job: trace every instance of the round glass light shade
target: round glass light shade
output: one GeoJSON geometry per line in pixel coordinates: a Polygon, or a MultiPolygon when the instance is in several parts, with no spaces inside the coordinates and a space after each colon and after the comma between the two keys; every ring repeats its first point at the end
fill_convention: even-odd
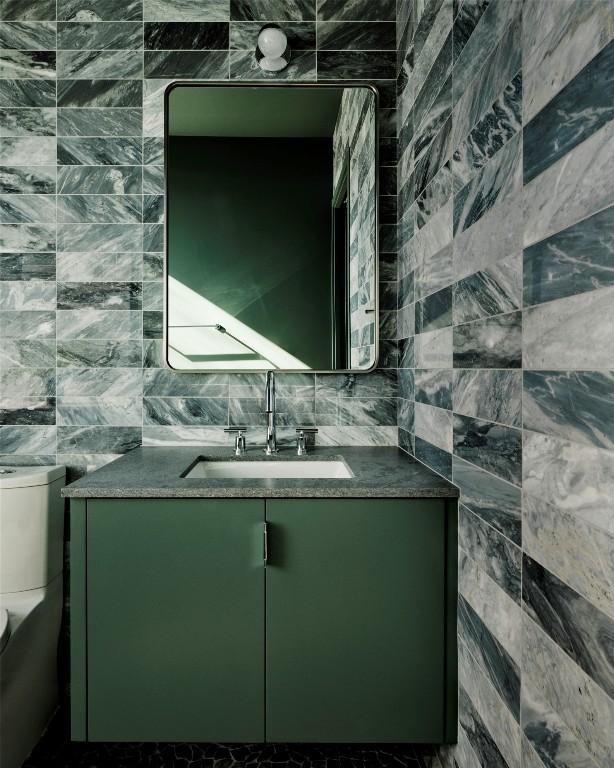
{"type": "Polygon", "coordinates": [[[258,37],[258,46],[264,57],[268,59],[279,59],[287,48],[287,38],[284,32],[279,27],[267,27],[262,30],[258,37]]]}

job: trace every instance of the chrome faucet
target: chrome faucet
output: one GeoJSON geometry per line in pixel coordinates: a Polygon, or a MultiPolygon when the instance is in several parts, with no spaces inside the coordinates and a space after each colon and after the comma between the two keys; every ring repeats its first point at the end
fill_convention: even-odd
{"type": "Polygon", "coordinates": [[[266,444],[264,451],[266,455],[271,455],[277,452],[275,421],[275,381],[273,371],[267,371],[266,376],[265,401],[265,412],[268,417],[266,444]]]}

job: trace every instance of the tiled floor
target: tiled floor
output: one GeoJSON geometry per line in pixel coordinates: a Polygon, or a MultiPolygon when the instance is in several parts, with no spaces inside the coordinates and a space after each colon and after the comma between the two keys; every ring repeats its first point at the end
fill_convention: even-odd
{"type": "Polygon", "coordinates": [[[262,768],[289,766],[296,768],[420,768],[412,745],[357,746],[353,745],[248,745],[128,743],[81,744],[69,742],[67,717],[61,712],[55,718],[23,768],[241,768],[248,766],[262,768]]]}

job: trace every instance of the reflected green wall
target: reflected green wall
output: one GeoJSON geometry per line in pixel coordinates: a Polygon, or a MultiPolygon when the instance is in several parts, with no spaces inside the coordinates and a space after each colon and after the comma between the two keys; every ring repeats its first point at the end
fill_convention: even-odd
{"type": "Polygon", "coordinates": [[[331,270],[330,243],[331,232],[332,140],[317,138],[298,139],[171,137],[169,141],[168,172],[169,274],[312,367],[326,369],[332,367],[331,270]]]}

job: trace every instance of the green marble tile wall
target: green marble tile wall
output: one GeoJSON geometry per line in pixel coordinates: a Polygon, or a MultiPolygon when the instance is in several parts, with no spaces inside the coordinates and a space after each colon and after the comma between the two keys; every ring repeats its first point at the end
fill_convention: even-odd
{"type": "Polygon", "coordinates": [[[614,486],[614,4],[611,0],[398,0],[398,242],[399,445],[461,487],[459,583],[460,738],[458,747],[424,755],[427,766],[566,768],[614,765],[614,534],[612,501],[614,486]]]}
{"type": "MultiPolygon", "coordinates": [[[[381,223],[383,280],[395,288],[396,177],[395,78],[396,19],[394,1],[310,0],[57,0],[0,0],[0,463],[66,463],[74,476],[96,467],[137,445],[219,444],[229,439],[222,430],[230,424],[248,423],[250,444],[263,443],[262,375],[175,375],[162,364],[163,134],[162,93],[171,79],[259,79],[264,77],[253,56],[256,37],[263,23],[276,20],[287,30],[294,53],[289,69],[273,77],[299,80],[368,79],[381,89],[381,223]]],[[[396,444],[396,330],[390,312],[384,312],[381,370],[368,376],[280,376],[278,382],[280,434],[289,442],[298,423],[318,426],[322,444],[396,444]]]]}

